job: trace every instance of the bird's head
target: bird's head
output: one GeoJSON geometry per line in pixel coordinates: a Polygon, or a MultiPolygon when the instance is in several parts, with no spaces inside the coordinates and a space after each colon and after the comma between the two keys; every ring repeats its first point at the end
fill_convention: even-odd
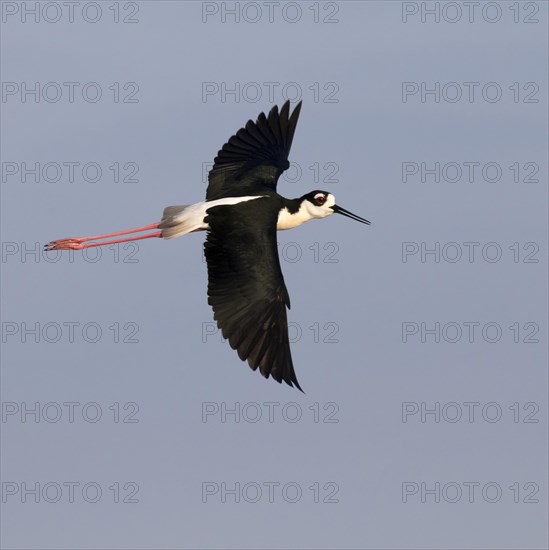
{"type": "Polygon", "coordinates": [[[301,198],[304,203],[309,214],[315,218],[323,218],[335,213],[340,214],[360,222],[370,225],[370,221],[360,217],[335,204],[335,196],[327,191],[315,190],[305,195],[301,198]]]}

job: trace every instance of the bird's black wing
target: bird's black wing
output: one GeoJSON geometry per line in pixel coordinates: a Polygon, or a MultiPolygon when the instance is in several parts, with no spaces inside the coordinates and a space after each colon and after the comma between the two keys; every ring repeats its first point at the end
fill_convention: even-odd
{"type": "Polygon", "coordinates": [[[268,189],[275,192],[279,176],[289,167],[288,157],[301,107],[301,101],[289,115],[290,102],[286,101],[280,111],[275,105],[266,117],[262,112],[255,123],[251,120],[233,136],[229,140],[218,153],[208,177],[209,182],[206,197],[208,201],[230,196],[240,196],[268,189]]]}
{"type": "Polygon", "coordinates": [[[294,371],[289,342],[286,306],[290,308],[290,301],[281,270],[277,249],[276,228],[279,206],[274,196],[254,199],[231,206],[218,206],[210,208],[205,220],[209,225],[208,235],[204,247],[208,270],[208,301],[214,312],[214,318],[223,335],[242,360],[247,360],[253,370],[259,369],[264,378],[271,376],[279,383],[283,381],[301,390],[294,371]]]}

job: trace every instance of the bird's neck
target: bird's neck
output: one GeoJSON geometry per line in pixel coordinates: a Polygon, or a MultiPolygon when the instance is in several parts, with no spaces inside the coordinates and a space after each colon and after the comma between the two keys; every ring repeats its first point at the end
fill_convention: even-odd
{"type": "Polygon", "coordinates": [[[283,207],[279,212],[277,224],[277,230],[284,230],[294,228],[314,218],[308,211],[304,202],[299,199],[283,199],[283,207]]]}

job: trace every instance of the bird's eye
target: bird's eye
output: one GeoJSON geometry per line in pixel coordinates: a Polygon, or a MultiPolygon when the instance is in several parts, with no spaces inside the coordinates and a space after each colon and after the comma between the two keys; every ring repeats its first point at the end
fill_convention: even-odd
{"type": "Polygon", "coordinates": [[[315,197],[316,200],[319,205],[323,205],[326,201],[327,200],[325,195],[319,195],[315,197]]]}

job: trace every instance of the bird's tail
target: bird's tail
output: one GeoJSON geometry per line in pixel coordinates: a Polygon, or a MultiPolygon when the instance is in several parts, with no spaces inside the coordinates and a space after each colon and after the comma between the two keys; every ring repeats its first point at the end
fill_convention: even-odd
{"type": "Polygon", "coordinates": [[[163,239],[170,239],[195,231],[205,230],[207,228],[203,222],[205,213],[204,208],[200,208],[201,203],[193,205],[179,205],[169,206],[164,209],[162,218],[158,227],[161,231],[163,239]]]}

